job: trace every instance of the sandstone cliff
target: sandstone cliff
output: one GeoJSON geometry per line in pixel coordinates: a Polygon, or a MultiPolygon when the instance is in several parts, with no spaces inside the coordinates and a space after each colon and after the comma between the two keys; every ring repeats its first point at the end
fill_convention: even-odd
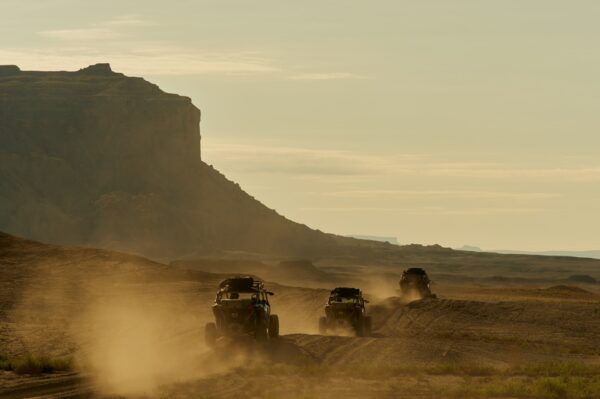
{"type": "Polygon", "coordinates": [[[147,81],[112,72],[108,64],[99,64],[74,72],[37,72],[21,71],[15,66],[0,66],[0,230],[46,242],[97,246],[123,250],[154,256],[170,256],[219,250],[234,250],[291,255],[328,251],[347,240],[318,232],[288,220],[261,204],[200,159],[200,112],[187,97],[166,93],[147,81]]]}

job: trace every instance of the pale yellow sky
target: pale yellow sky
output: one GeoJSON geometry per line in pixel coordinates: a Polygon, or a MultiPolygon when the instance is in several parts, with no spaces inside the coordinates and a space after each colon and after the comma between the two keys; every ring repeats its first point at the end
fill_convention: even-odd
{"type": "Polygon", "coordinates": [[[487,249],[600,249],[600,77],[600,4],[596,1],[506,0],[372,1],[161,1],[1,0],[0,5],[0,64],[17,64],[26,69],[76,69],[95,62],[110,62],[115,70],[149,79],[165,90],[189,96],[203,112],[203,157],[257,198],[292,219],[334,233],[397,236],[401,243],[439,243],[446,246],[477,245],[487,249]]]}

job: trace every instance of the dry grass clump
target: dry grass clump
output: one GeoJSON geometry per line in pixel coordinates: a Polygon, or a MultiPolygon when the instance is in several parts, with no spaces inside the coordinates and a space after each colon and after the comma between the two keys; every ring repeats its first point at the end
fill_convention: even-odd
{"type": "Polygon", "coordinates": [[[51,358],[44,356],[27,355],[23,357],[10,359],[0,356],[0,370],[8,371],[12,371],[18,374],[22,374],[37,375],[47,373],[51,373],[63,371],[69,371],[73,369],[73,361],[69,358],[51,358]]]}
{"type": "Polygon", "coordinates": [[[600,398],[600,365],[593,365],[575,362],[556,362],[527,364],[501,369],[479,364],[454,362],[429,365],[405,365],[373,367],[349,366],[336,366],[308,363],[304,365],[292,365],[276,364],[265,366],[258,365],[250,369],[240,369],[241,376],[248,378],[259,376],[304,378],[315,383],[338,380],[350,377],[354,380],[371,381],[386,381],[392,391],[401,387],[404,393],[413,385],[416,390],[421,389],[415,381],[428,380],[432,396],[438,391],[439,397],[476,399],[513,397],[534,399],[565,398],[583,399],[588,398],[600,398]]]}
{"type": "Polygon", "coordinates": [[[248,376],[265,375],[301,375],[305,377],[330,377],[343,375],[349,377],[360,378],[368,380],[378,380],[398,376],[421,375],[435,375],[472,376],[492,376],[503,372],[492,367],[479,364],[461,363],[452,363],[450,362],[431,365],[423,365],[405,364],[376,366],[370,365],[357,365],[333,366],[325,364],[311,363],[296,365],[277,364],[264,366],[260,365],[249,369],[240,369],[240,372],[248,376]]]}
{"type": "Polygon", "coordinates": [[[520,375],[538,377],[573,377],[577,376],[582,377],[586,377],[600,375],[600,365],[594,364],[587,364],[579,362],[545,362],[543,363],[538,363],[515,366],[507,370],[507,374],[514,375],[520,375]]]}
{"type": "Polygon", "coordinates": [[[576,377],[562,376],[558,377],[498,377],[483,379],[477,379],[465,380],[462,384],[452,390],[449,396],[457,398],[493,398],[508,397],[531,398],[571,398],[575,399],[594,398],[600,397],[600,376],[576,377]]]}

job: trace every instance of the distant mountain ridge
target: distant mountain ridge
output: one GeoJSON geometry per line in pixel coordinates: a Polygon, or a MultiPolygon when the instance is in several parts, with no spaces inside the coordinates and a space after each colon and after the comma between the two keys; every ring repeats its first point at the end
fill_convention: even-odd
{"type": "Polygon", "coordinates": [[[347,235],[347,237],[350,237],[363,240],[368,240],[381,242],[385,242],[396,245],[400,245],[398,241],[397,237],[385,236],[362,235],[361,235],[347,235]]]}
{"type": "MultiPolygon", "coordinates": [[[[576,257],[587,258],[600,259],[600,250],[578,251],[562,251],[558,250],[550,251],[533,251],[511,250],[487,250],[486,252],[505,254],[531,255],[552,256],[559,256],[576,257]]],[[[465,245],[457,249],[459,250],[477,252],[481,252],[483,251],[480,247],[468,245],[465,245]]]]}
{"type": "Polygon", "coordinates": [[[532,255],[555,256],[563,256],[574,257],[589,258],[600,259],[600,250],[580,251],[543,251],[539,252],[531,251],[504,250],[503,250],[494,250],[489,252],[495,252],[503,254],[519,254],[532,255]]]}

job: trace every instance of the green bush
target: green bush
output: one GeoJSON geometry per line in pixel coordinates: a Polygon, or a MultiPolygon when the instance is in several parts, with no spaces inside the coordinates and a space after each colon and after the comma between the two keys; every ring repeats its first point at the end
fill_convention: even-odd
{"type": "Polygon", "coordinates": [[[534,387],[534,391],[537,395],[541,397],[558,398],[566,397],[568,391],[571,386],[565,378],[557,377],[546,377],[536,381],[534,387]]]}

